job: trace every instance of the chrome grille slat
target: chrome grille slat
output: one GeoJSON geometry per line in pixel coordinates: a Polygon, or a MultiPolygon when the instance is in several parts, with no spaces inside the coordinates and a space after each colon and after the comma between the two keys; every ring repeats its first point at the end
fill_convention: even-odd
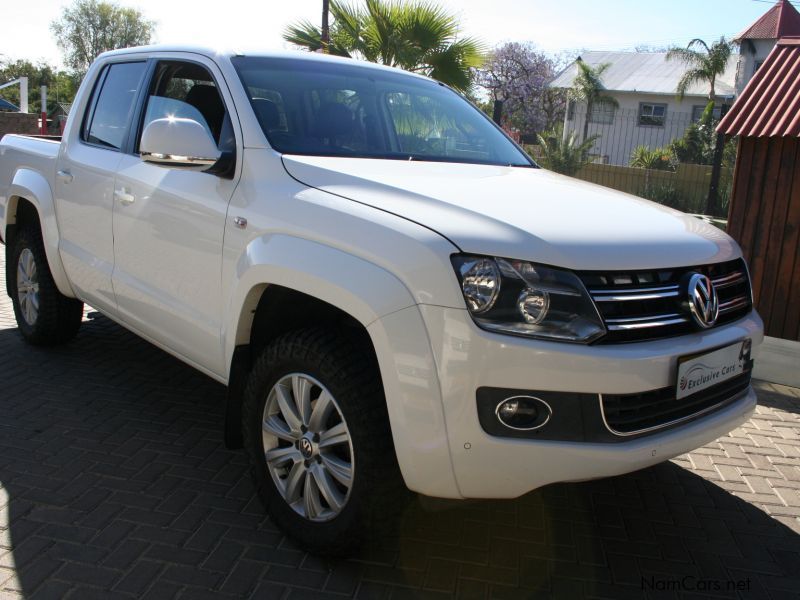
{"type": "Polygon", "coordinates": [[[621,324],[611,324],[607,325],[608,331],[621,331],[662,327],[684,323],[688,321],[684,316],[673,319],[641,322],[621,324]]]}
{"type": "Polygon", "coordinates": [[[617,324],[659,320],[667,320],[677,318],[686,318],[682,315],[674,313],[672,314],[666,314],[642,317],[622,318],[609,318],[605,320],[607,324],[617,324]]]}
{"type": "Polygon", "coordinates": [[[712,279],[713,284],[718,290],[723,289],[742,282],[746,281],[746,273],[739,271],[727,276],[714,279],[712,279]]]}
{"type": "Polygon", "coordinates": [[[626,288],[620,289],[592,289],[588,291],[593,295],[635,293],[646,292],[650,293],[654,292],[678,290],[679,285],[670,285],[666,286],[656,286],[658,287],[645,286],[627,289],[626,288]]]}
{"type": "Polygon", "coordinates": [[[593,296],[596,302],[629,301],[649,300],[674,297],[678,297],[679,293],[676,285],[673,291],[653,292],[649,292],[644,289],[632,291],[630,293],[624,292],[618,292],[611,295],[599,295],[593,296]]]}
{"type": "Polygon", "coordinates": [[[749,298],[746,296],[739,296],[731,300],[720,304],[719,308],[720,314],[726,313],[745,306],[749,303],[749,298]]]}

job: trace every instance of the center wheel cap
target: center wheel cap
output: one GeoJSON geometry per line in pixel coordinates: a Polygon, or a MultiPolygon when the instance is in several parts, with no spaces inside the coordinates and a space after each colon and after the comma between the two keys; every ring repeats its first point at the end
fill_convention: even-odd
{"type": "Polygon", "coordinates": [[[304,437],[300,440],[299,447],[302,454],[305,459],[310,459],[313,454],[313,446],[309,439],[304,437]]]}

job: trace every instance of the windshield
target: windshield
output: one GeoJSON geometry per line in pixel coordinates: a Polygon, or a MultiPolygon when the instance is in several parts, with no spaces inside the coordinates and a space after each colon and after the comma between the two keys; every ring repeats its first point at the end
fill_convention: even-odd
{"type": "Polygon", "coordinates": [[[408,160],[456,162],[530,167],[535,165],[484,114],[452,90],[431,80],[361,66],[290,58],[234,57],[233,61],[252,103],[256,115],[272,147],[282,153],[292,154],[408,160]]]}

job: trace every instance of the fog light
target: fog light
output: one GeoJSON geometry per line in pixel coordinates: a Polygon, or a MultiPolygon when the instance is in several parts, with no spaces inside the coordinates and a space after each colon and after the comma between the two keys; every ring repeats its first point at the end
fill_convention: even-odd
{"type": "Polygon", "coordinates": [[[505,400],[498,404],[495,413],[500,422],[511,429],[527,431],[538,429],[543,426],[549,421],[552,411],[547,403],[538,398],[526,396],[517,396],[505,400]]]}

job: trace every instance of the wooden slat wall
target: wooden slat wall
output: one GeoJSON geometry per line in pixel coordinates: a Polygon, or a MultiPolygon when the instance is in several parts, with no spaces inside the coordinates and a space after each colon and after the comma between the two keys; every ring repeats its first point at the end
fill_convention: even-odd
{"type": "Polygon", "coordinates": [[[800,139],[787,137],[782,138],[744,138],[740,139],[733,193],[729,211],[728,231],[740,244],[750,267],[756,306],[765,323],[766,335],[800,341],[800,139]]]}

